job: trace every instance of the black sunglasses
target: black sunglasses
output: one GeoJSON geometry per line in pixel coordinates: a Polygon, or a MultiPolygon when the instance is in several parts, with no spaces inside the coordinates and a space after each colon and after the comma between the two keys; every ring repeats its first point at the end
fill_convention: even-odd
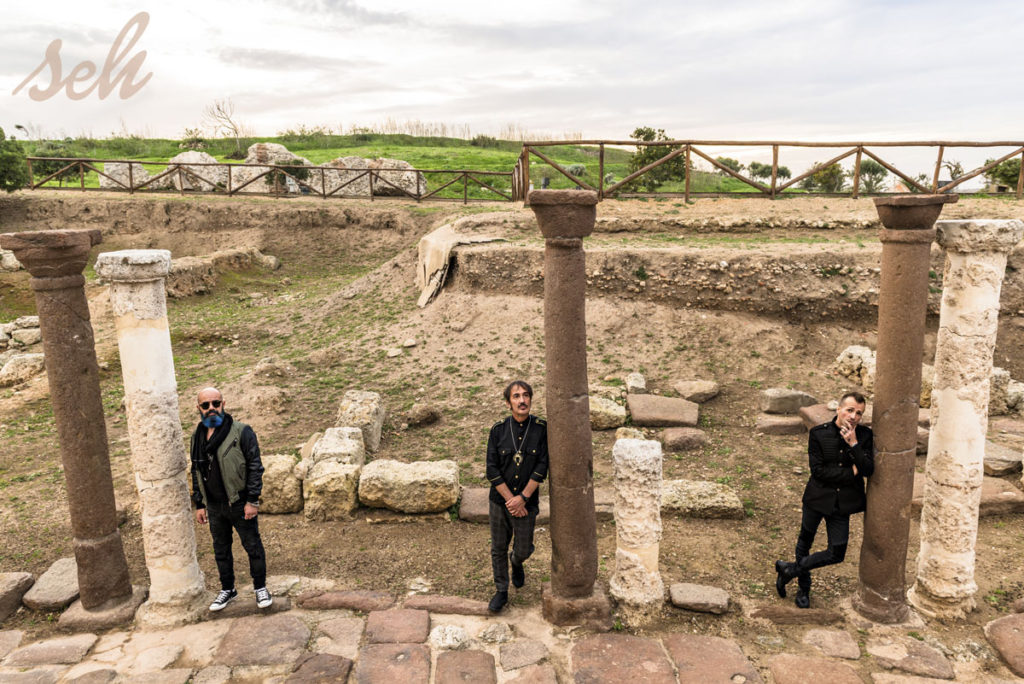
{"type": "Polygon", "coordinates": [[[208,410],[212,404],[213,408],[218,408],[222,405],[222,400],[213,400],[211,401],[201,402],[199,405],[202,410],[208,410]]]}

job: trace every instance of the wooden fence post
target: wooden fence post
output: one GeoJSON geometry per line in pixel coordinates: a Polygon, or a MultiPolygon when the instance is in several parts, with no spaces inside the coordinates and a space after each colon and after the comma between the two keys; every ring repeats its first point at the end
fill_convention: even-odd
{"type": "Polygon", "coordinates": [[[1018,178],[1016,194],[1016,199],[1022,199],[1022,191],[1024,191],[1024,152],[1022,152],[1021,157],[1021,166],[1019,171],[1018,178]]]}
{"type": "Polygon", "coordinates": [[[601,143],[599,147],[599,174],[598,197],[599,200],[603,199],[604,195],[604,151],[605,153],[604,143],[601,143]]]}
{"type": "Polygon", "coordinates": [[[83,192],[85,188],[84,179],[84,175],[85,175],[83,162],[79,161],[78,164],[80,180],[80,187],[83,192]]]}
{"type": "Polygon", "coordinates": [[[524,207],[529,207],[530,177],[530,147],[524,144],[523,151],[523,181],[524,203],[524,207]]]}
{"type": "Polygon", "coordinates": [[[852,199],[858,199],[859,195],[861,170],[861,165],[863,149],[861,146],[858,146],[855,158],[854,173],[852,192],[852,199]]]}
{"type": "Polygon", "coordinates": [[[773,157],[771,183],[771,198],[776,199],[776,191],[778,172],[778,163],[779,145],[773,145],[772,148],[773,157]]]}
{"type": "Polygon", "coordinates": [[[690,170],[691,164],[691,148],[690,144],[686,144],[685,150],[684,163],[684,201],[688,203],[690,200],[690,192],[691,174],[690,170]]]}
{"type": "Polygon", "coordinates": [[[940,145],[938,149],[937,161],[935,166],[931,191],[933,194],[937,191],[944,152],[944,146],[940,145]]]}
{"type": "Polygon", "coordinates": [[[468,174],[465,172],[462,173],[463,187],[463,199],[464,205],[468,203],[468,174]]]}

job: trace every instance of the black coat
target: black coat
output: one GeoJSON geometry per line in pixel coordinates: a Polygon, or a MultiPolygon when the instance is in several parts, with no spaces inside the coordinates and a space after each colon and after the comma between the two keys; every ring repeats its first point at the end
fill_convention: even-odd
{"type": "Polygon", "coordinates": [[[873,474],[874,468],[873,434],[870,428],[860,425],[856,427],[857,446],[851,448],[841,436],[834,420],[814,427],[809,433],[808,454],[811,475],[803,495],[804,506],[826,515],[838,513],[847,515],[864,511],[866,507],[865,480],[873,474]],[[852,467],[855,463],[858,473],[854,475],[852,467]]]}

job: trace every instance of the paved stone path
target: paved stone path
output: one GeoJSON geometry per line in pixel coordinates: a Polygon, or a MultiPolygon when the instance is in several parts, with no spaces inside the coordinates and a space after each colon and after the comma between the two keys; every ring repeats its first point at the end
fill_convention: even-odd
{"type": "MultiPolygon", "coordinates": [[[[273,609],[261,613],[247,597],[235,601],[224,612],[197,624],[168,630],[125,629],[99,634],[71,634],[28,642],[18,630],[0,630],[0,683],[79,683],[219,684],[229,682],[352,682],[356,684],[425,683],[619,684],[794,683],[812,682],[894,684],[952,681],[994,684],[1014,681],[1022,666],[1024,614],[1011,615],[990,623],[973,659],[963,657],[957,646],[909,637],[918,633],[905,625],[888,627],[865,622],[847,610],[821,611],[820,620],[793,621],[789,610],[775,601],[738,607],[754,634],[730,638],[690,632],[691,617],[700,616],[704,631],[717,617],[679,609],[679,631],[640,636],[614,632],[602,634],[550,626],[536,608],[512,605],[499,615],[487,614],[484,603],[464,598],[419,594],[397,599],[381,592],[335,590],[327,582],[297,578],[271,578],[270,585],[283,587],[273,609]]],[[[723,621],[721,633],[730,634],[723,621]]]]}

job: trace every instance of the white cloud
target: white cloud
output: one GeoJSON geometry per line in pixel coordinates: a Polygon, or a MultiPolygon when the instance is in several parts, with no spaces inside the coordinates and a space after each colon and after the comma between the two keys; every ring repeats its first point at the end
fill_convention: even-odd
{"type": "Polygon", "coordinates": [[[523,0],[512,6],[466,0],[426,3],[395,0],[258,0],[242,6],[220,0],[172,3],[84,3],[61,0],[10,7],[0,32],[0,124],[33,123],[52,133],[89,130],[100,136],[121,127],[172,137],[198,122],[203,107],[216,98],[233,97],[239,116],[265,135],[302,122],[350,126],[395,118],[471,125],[475,131],[495,133],[510,122],[534,131],[578,131],[589,137],[625,138],[636,125],[660,126],[676,137],[696,139],[906,139],[917,138],[1010,139],[1024,137],[1018,122],[1022,104],[1017,28],[1024,23],[1024,5],[1006,0],[966,3],[943,0],[818,0],[624,3],[616,0],[523,0]],[[101,64],[114,37],[129,18],[145,9],[151,21],[137,48],[147,50],[144,70],[154,72],[150,83],[131,99],[71,101],[61,94],[41,103],[10,91],[39,64],[49,40],[61,38],[65,73],[84,58],[101,64]]]}

